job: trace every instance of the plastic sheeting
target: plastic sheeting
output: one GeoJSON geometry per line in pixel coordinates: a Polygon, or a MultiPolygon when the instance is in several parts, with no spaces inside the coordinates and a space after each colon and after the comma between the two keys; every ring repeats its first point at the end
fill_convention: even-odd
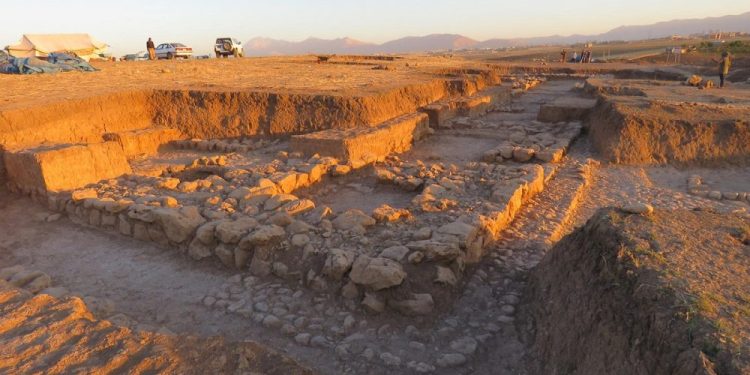
{"type": "Polygon", "coordinates": [[[48,61],[46,61],[32,57],[24,58],[17,58],[0,52],[0,73],[13,74],[25,74],[54,73],[68,71],[88,71],[86,72],[96,71],[96,69],[84,60],[78,57],[66,54],[61,54],[53,53],[48,56],[48,61]]]}

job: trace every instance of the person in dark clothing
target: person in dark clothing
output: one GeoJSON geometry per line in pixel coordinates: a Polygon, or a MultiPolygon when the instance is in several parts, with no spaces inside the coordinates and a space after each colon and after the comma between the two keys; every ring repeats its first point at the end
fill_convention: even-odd
{"type": "Polygon", "coordinates": [[[155,52],[155,48],[154,43],[150,37],[149,38],[146,44],[147,49],[149,57],[149,60],[155,60],[156,56],[155,52]]]}
{"type": "Polygon", "coordinates": [[[719,64],[719,68],[720,88],[723,88],[724,86],[725,79],[729,72],[731,65],[731,59],[730,55],[727,51],[723,51],[721,60],[711,59],[715,62],[719,64]]]}

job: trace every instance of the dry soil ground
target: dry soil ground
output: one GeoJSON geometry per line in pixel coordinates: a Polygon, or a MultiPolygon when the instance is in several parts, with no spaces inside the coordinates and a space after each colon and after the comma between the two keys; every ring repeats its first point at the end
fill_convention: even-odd
{"type": "MultiPolygon", "coordinates": [[[[561,163],[541,163],[548,173],[544,190],[531,197],[478,263],[468,266],[460,282],[431,287],[436,311],[428,316],[406,317],[390,311],[373,315],[332,288],[320,292],[275,276],[257,277],[221,266],[218,260],[199,262],[153,244],[75,222],[66,216],[52,221],[46,207],[0,189],[0,269],[18,265],[50,275],[52,285],[66,288],[66,294],[81,296],[95,315],[138,332],[160,332],[167,335],[219,336],[231,342],[252,340],[273,348],[320,373],[384,374],[389,373],[490,374],[536,373],[527,363],[529,350],[522,341],[516,314],[531,271],[560,238],[586,222],[600,208],[641,202],[651,204],[661,212],[698,208],[748,217],[749,201],[714,199],[690,193],[688,180],[696,174],[713,192],[750,192],[750,167],[743,165],[712,168],[614,165],[600,159],[586,133],[573,139],[561,163]]],[[[24,108],[61,99],[135,88],[195,88],[209,90],[286,90],[303,93],[358,94],[427,81],[442,69],[471,67],[473,63],[441,57],[423,58],[411,57],[391,63],[391,70],[373,69],[374,65],[318,64],[311,57],[288,59],[256,59],[245,61],[208,61],[101,64],[101,73],[21,77],[0,76],[0,85],[7,88],[0,109],[24,108]]],[[[581,95],[583,70],[564,80],[551,80],[525,92],[517,91],[510,104],[485,114],[440,128],[400,156],[399,166],[408,171],[421,162],[458,166],[453,175],[463,178],[472,209],[480,210],[490,199],[468,186],[486,182],[481,171],[513,169],[526,166],[500,157],[480,166],[486,152],[512,140],[520,145],[543,134],[559,134],[559,128],[570,124],[543,124],[535,121],[541,106],[561,97],[581,95]]],[[[414,208],[413,199],[420,194],[380,180],[370,167],[294,192],[299,196],[330,207],[335,216],[354,207],[368,213],[383,204],[412,210],[417,220],[370,230],[370,235],[335,233],[332,240],[343,234],[359,248],[370,248],[412,236],[415,224],[443,218],[436,213],[422,213],[414,208]]],[[[184,164],[201,157],[216,157],[220,152],[180,149],[133,162],[135,171],[163,170],[165,165],[184,164]]],[[[271,163],[290,143],[283,140],[248,153],[229,155],[230,166],[248,168],[271,163]]],[[[681,91],[661,90],[662,99],[676,100],[681,91]]],[[[733,95],[747,99],[750,88],[739,86],[733,95]]],[[[536,70],[537,66],[509,65],[502,68],[536,70]]],[[[457,218],[465,212],[448,212],[448,217],[457,218]]]]}

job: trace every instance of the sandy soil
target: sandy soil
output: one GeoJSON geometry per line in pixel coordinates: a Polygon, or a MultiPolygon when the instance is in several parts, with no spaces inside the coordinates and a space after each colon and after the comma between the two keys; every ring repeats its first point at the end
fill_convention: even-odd
{"type": "Polygon", "coordinates": [[[75,99],[118,92],[148,89],[194,89],[208,91],[259,91],[287,93],[340,95],[365,95],[411,84],[425,82],[436,77],[435,71],[444,68],[455,68],[465,64],[459,59],[433,58],[416,56],[391,62],[379,61],[374,65],[338,64],[335,59],[329,63],[319,64],[314,56],[301,57],[192,60],[171,60],[128,62],[93,62],[100,71],[91,73],[71,72],[62,74],[21,76],[13,75],[0,75],[0,84],[3,88],[3,95],[0,99],[0,111],[66,99],[75,99]],[[388,70],[372,68],[378,65],[389,66],[388,70]]]}

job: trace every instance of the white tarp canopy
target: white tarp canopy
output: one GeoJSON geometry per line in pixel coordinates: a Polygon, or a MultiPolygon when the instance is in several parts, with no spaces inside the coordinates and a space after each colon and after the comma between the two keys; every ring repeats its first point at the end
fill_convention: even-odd
{"type": "Polygon", "coordinates": [[[108,45],[94,40],[87,34],[24,34],[19,44],[6,47],[10,55],[17,57],[45,57],[49,54],[55,52],[70,52],[88,61],[91,58],[96,57],[105,51],[108,45]]]}

